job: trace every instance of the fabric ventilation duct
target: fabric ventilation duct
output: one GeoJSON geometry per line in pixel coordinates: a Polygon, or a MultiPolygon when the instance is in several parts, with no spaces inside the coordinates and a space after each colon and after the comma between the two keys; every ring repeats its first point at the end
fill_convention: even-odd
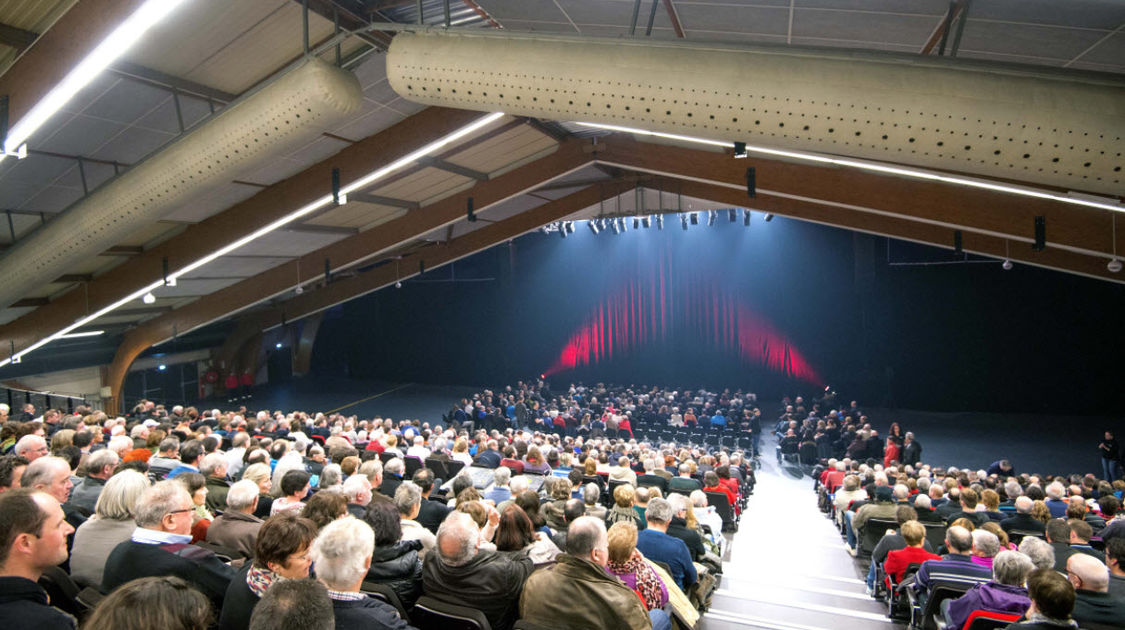
{"type": "Polygon", "coordinates": [[[1125,80],[1117,76],[894,54],[789,47],[737,46],[562,36],[421,31],[396,34],[388,52],[387,73],[391,85],[401,96],[419,103],[567,121],[597,122],[777,148],[826,153],[1110,195],[1121,195],[1125,178],[1125,80]]]}
{"type": "Polygon", "coordinates": [[[264,164],[267,160],[297,149],[360,108],[363,96],[358,80],[350,73],[315,58],[222,111],[196,129],[98,189],[19,242],[0,258],[0,305],[6,306],[65,273],[72,260],[98,255],[141,227],[157,220],[211,186],[234,179],[264,164]]]}

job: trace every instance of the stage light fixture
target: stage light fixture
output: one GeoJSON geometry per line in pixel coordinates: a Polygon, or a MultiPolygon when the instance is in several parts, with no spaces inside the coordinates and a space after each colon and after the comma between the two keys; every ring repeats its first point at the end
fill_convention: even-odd
{"type": "Polygon", "coordinates": [[[739,159],[746,158],[747,154],[746,143],[737,141],[734,142],[733,157],[739,159]]]}
{"type": "Polygon", "coordinates": [[[278,342],[275,344],[275,348],[277,349],[281,349],[283,346],[284,345],[280,342],[278,342]]]}
{"type": "Polygon", "coordinates": [[[1117,273],[1121,271],[1123,266],[1121,261],[1117,258],[1113,258],[1107,265],[1107,270],[1113,273],[1117,273]]]}
{"type": "Polygon", "coordinates": [[[646,229],[651,227],[651,220],[650,218],[647,214],[642,220],[642,224],[645,229],[646,227],[646,229]]]}
{"type": "Polygon", "coordinates": [[[764,219],[767,222],[771,222],[774,217],[775,216],[771,213],[766,213],[764,219]]]}
{"type": "Polygon", "coordinates": [[[688,219],[687,215],[683,214],[680,215],[682,228],[685,231],[689,230],[688,229],[688,219]]]}
{"type": "Polygon", "coordinates": [[[558,226],[558,230],[561,238],[565,239],[567,236],[567,231],[565,226],[563,223],[559,223],[558,226]]]}
{"type": "Polygon", "coordinates": [[[690,223],[693,225],[698,225],[699,221],[698,213],[694,212],[690,213],[690,223]]]}
{"type": "Polygon", "coordinates": [[[730,223],[733,223],[737,221],[737,209],[731,207],[728,211],[728,218],[730,223]]]}
{"type": "Polygon", "coordinates": [[[403,286],[401,281],[396,281],[395,285],[394,285],[396,289],[401,289],[402,287],[403,286]]]}
{"type": "Polygon", "coordinates": [[[159,364],[158,366],[158,370],[161,371],[165,371],[167,368],[166,364],[159,364]]]}
{"type": "Polygon", "coordinates": [[[633,217],[633,229],[635,230],[640,229],[641,221],[642,220],[638,217],[633,217]]]}
{"type": "Polygon", "coordinates": [[[622,217],[618,219],[620,226],[622,232],[626,232],[628,228],[628,225],[626,219],[622,217]]]}
{"type": "Polygon", "coordinates": [[[573,221],[568,221],[565,223],[566,229],[568,234],[572,234],[575,232],[574,223],[573,221]]]}
{"type": "Polygon", "coordinates": [[[156,299],[152,292],[148,292],[142,296],[142,302],[145,304],[151,304],[155,303],[156,299]]]}
{"type": "Polygon", "coordinates": [[[744,210],[743,225],[749,228],[751,220],[751,212],[748,208],[744,210]]]}
{"type": "Polygon", "coordinates": [[[714,226],[716,221],[717,212],[714,210],[710,210],[708,213],[708,226],[714,226]]]}
{"type": "Polygon", "coordinates": [[[599,234],[600,229],[596,220],[587,220],[587,224],[592,233],[595,235],[599,234]]]}
{"type": "Polygon", "coordinates": [[[104,334],[106,332],[103,330],[95,330],[91,331],[87,331],[66,334],[59,337],[61,339],[70,339],[90,337],[99,336],[104,334]]]}
{"type": "Polygon", "coordinates": [[[294,293],[297,295],[301,295],[304,293],[304,289],[302,286],[298,286],[294,289],[294,293]]]}
{"type": "Polygon", "coordinates": [[[664,221],[663,216],[662,214],[658,214],[657,216],[656,214],[656,219],[657,229],[662,230],[664,226],[664,221]]]}
{"type": "Polygon", "coordinates": [[[1010,270],[1013,268],[1013,264],[1011,260],[1005,259],[1002,263],[1002,268],[1006,271],[1010,270]]]}
{"type": "Polygon", "coordinates": [[[612,220],[611,223],[611,228],[615,235],[621,233],[621,230],[619,226],[619,221],[617,220],[612,220]]]}

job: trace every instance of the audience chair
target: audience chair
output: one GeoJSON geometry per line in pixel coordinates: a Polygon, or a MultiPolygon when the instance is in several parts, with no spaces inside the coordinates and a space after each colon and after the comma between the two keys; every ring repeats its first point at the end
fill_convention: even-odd
{"type": "Polygon", "coordinates": [[[1023,538],[1027,536],[1036,537],[1045,540],[1045,534],[1040,532],[1023,530],[1018,530],[1012,529],[1008,534],[1010,542],[1017,545],[1021,542],[1023,538]]]}
{"type": "Polygon", "coordinates": [[[81,590],[68,573],[58,566],[53,566],[43,571],[37,583],[47,592],[51,605],[75,617],[81,622],[88,615],[105,596],[90,586],[81,590]]]}
{"type": "Polygon", "coordinates": [[[705,491],[709,505],[714,506],[723,523],[723,530],[727,532],[737,531],[737,520],[733,509],[726,494],[718,492],[709,492],[705,491]]]}
{"type": "MultiPolygon", "coordinates": [[[[1009,624],[1017,622],[1021,615],[1017,613],[1005,613],[981,610],[974,610],[970,614],[966,621],[960,630],[994,630],[1002,628],[1006,628],[1009,624]]],[[[948,630],[958,630],[952,628],[948,630]]]]}
{"type": "MultiPolygon", "coordinates": [[[[901,622],[909,622],[911,617],[911,602],[906,593],[900,590],[901,582],[895,583],[891,576],[885,576],[888,593],[887,601],[888,609],[888,616],[893,620],[901,622]]],[[[921,567],[921,563],[909,563],[903,575],[903,582],[914,576],[921,567]]]]}
{"type": "Polygon", "coordinates": [[[395,591],[389,585],[368,581],[364,581],[361,586],[360,591],[395,608],[399,615],[402,619],[409,622],[410,618],[405,607],[395,591]]]}
{"type": "Polygon", "coordinates": [[[452,478],[448,473],[446,466],[446,462],[440,459],[430,457],[424,461],[424,467],[429,469],[433,472],[435,479],[440,479],[447,480],[452,478]]]}
{"type": "Polygon", "coordinates": [[[947,526],[936,523],[924,523],[925,531],[925,538],[935,553],[944,543],[947,526]]]}
{"type": "Polygon", "coordinates": [[[860,536],[856,557],[860,559],[870,559],[873,550],[888,529],[893,529],[898,527],[897,521],[884,519],[869,518],[865,523],[860,536]]]}
{"type": "Polygon", "coordinates": [[[418,457],[414,456],[404,456],[404,480],[408,480],[412,478],[413,474],[418,470],[424,467],[422,460],[418,457]]]}
{"type": "Polygon", "coordinates": [[[955,599],[963,595],[970,589],[970,585],[963,582],[957,582],[942,580],[936,580],[932,582],[929,594],[923,606],[921,605],[913,588],[907,590],[911,603],[911,628],[918,630],[937,630],[939,620],[941,616],[941,603],[947,599],[955,599]]]}
{"type": "Polygon", "coordinates": [[[192,544],[208,550],[212,552],[223,562],[229,564],[235,560],[245,558],[244,554],[237,550],[200,540],[192,544]]]}
{"type": "Polygon", "coordinates": [[[393,453],[384,452],[379,455],[381,463],[385,464],[392,459],[396,457],[393,453]]]}
{"type": "Polygon", "coordinates": [[[151,482],[155,483],[162,480],[171,472],[171,468],[156,466],[150,466],[147,474],[151,482]]]}
{"type": "Polygon", "coordinates": [[[413,609],[412,622],[420,630],[492,630],[489,623],[483,612],[476,609],[446,603],[429,596],[423,595],[417,601],[413,609]]]}
{"type": "Polygon", "coordinates": [[[448,480],[452,479],[458,475],[461,470],[465,467],[465,463],[461,461],[452,461],[444,462],[445,470],[447,474],[440,478],[448,480]]]}

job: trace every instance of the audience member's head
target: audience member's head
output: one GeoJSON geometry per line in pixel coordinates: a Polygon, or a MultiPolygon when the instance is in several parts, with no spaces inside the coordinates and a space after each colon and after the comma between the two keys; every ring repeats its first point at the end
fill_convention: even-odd
{"type": "Polygon", "coordinates": [[[136,507],[141,497],[150,485],[146,476],[134,470],[126,470],[112,476],[106,483],[99,495],[95,507],[95,513],[99,519],[120,521],[133,520],[136,515],[136,507]]]}
{"type": "Polygon", "coordinates": [[[514,503],[507,506],[502,513],[493,541],[499,551],[518,551],[535,541],[535,533],[532,522],[524,510],[514,503]]]}
{"type": "Polygon", "coordinates": [[[1076,590],[1084,590],[1102,593],[1108,592],[1109,582],[1109,575],[1106,565],[1092,556],[1082,553],[1073,553],[1067,560],[1066,568],[1069,580],[1076,590]]]}
{"type": "Polygon", "coordinates": [[[310,565],[308,550],[317,533],[317,526],[313,521],[290,513],[280,513],[266,520],[259,530],[255,546],[254,565],[260,569],[267,569],[282,578],[297,579],[308,577],[310,565]]]}
{"type": "Polygon", "coordinates": [[[158,628],[162,630],[206,630],[211,624],[214,617],[210,600],[180,577],[163,576],[139,578],[121,585],[100,602],[82,626],[83,630],[148,630],[158,628]]]}
{"type": "Polygon", "coordinates": [[[138,527],[175,534],[184,535],[190,534],[194,509],[194,503],[191,496],[182,484],[172,480],[167,480],[156,483],[144,491],[137,503],[135,520],[138,527]]]}
{"type": "Polygon", "coordinates": [[[321,491],[312,495],[301,512],[302,516],[314,522],[319,530],[334,521],[348,514],[347,509],[347,498],[343,493],[335,491],[321,491]]]}
{"type": "Polygon", "coordinates": [[[471,516],[465,513],[455,511],[449,514],[439,527],[436,538],[436,549],[438,556],[443,563],[452,566],[460,566],[468,562],[477,554],[480,541],[480,529],[471,516]]]}
{"type": "Polygon", "coordinates": [[[1023,586],[1029,573],[1036,568],[1029,557],[1017,551],[1005,550],[997,554],[993,561],[993,580],[997,583],[1014,586],[1023,586]]]}
{"type": "Polygon", "coordinates": [[[972,533],[968,530],[958,525],[952,525],[947,530],[945,539],[946,545],[951,553],[956,554],[967,555],[972,551],[973,543],[972,533]]]}
{"type": "MultiPolygon", "coordinates": [[[[1038,613],[1056,622],[1066,622],[1070,617],[1074,607],[1076,597],[1074,587],[1068,580],[1052,569],[1048,568],[1038,568],[1028,576],[1028,593],[1032,603],[1027,614],[1038,613]]],[[[1056,625],[1068,625],[1062,623],[1056,625]]]]}
{"type": "Polygon", "coordinates": [[[631,559],[636,548],[638,537],[638,532],[635,524],[627,521],[621,521],[612,525],[607,532],[609,563],[621,565],[626,563],[631,559]]]}
{"type": "Polygon", "coordinates": [[[374,534],[369,525],[360,520],[349,517],[334,521],[324,526],[311,546],[310,556],[316,567],[317,578],[333,591],[352,592],[358,590],[370,566],[374,549],[374,534]]]}
{"type": "Polygon", "coordinates": [[[335,618],[333,606],[324,585],[312,579],[293,579],[277,581],[270,586],[255,607],[250,620],[249,630],[335,630],[335,618]]]}
{"type": "Polygon", "coordinates": [[[972,541],[972,549],[973,555],[984,558],[993,558],[1000,552],[1000,541],[996,535],[982,528],[971,531],[972,541]]]}
{"type": "Polygon", "coordinates": [[[44,570],[64,562],[68,556],[66,537],[75,530],[67,523],[60,503],[51,494],[31,489],[18,489],[0,494],[0,577],[22,577],[36,582],[44,570]]]}
{"type": "Polygon", "coordinates": [[[593,562],[603,567],[609,562],[608,543],[607,534],[604,523],[601,519],[583,516],[570,523],[568,527],[566,542],[566,552],[572,556],[593,562]]]}
{"type": "Polygon", "coordinates": [[[71,479],[71,467],[67,461],[59,457],[45,456],[33,460],[26,468],[21,479],[21,487],[29,489],[40,490],[46,492],[52,496],[60,503],[66,503],[73,487],[71,479]]]}
{"type": "Polygon", "coordinates": [[[26,458],[16,455],[7,455],[0,458],[0,493],[13,489],[17,489],[21,487],[21,478],[29,462],[26,458]]]}
{"type": "Polygon", "coordinates": [[[252,514],[255,510],[257,506],[259,498],[259,486],[253,481],[244,479],[231,485],[228,491],[226,499],[228,509],[232,511],[248,514],[252,514]]]}
{"type": "Polygon", "coordinates": [[[1051,519],[1046,525],[1045,535],[1048,542],[1057,543],[1069,543],[1071,531],[1066,521],[1062,519],[1051,519]]]}
{"type": "Polygon", "coordinates": [[[1039,538],[1034,536],[1025,536],[1021,541],[1018,547],[1019,551],[1029,557],[1036,569],[1053,569],[1055,562],[1055,555],[1053,547],[1050,544],[1039,538]]]}
{"type": "Polygon", "coordinates": [[[908,520],[903,522],[900,528],[901,534],[908,547],[922,547],[925,540],[925,527],[918,520],[908,520]]]}

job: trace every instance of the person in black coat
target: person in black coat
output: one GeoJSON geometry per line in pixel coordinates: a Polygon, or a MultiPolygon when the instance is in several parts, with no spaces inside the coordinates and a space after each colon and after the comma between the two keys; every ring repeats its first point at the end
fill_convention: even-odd
{"type": "Polygon", "coordinates": [[[336,630],[370,629],[379,630],[405,630],[413,628],[400,617],[398,612],[393,606],[368,596],[360,592],[375,551],[375,535],[370,526],[363,521],[352,519],[340,519],[327,524],[318,535],[309,554],[316,567],[317,579],[330,589],[329,596],[332,600],[336,630]]]}
{"type": "Polygon", "coordinates": [[[1099,443],[1098,448],[1101,459],[1103,474],[1103,479],[1110,481],[1116,480],[1121,477],[1121,448],[1112,431],[1105,431],[1103,440],[1099,443]]]}
{"type": "Polygon", "coordinates": [[[451,510],[444,502],[429,499],[435,483],[434,472],[427,468],[421,468],[415,472],[411,481],[420,488],[422,493],[422,500],[416,520],[435,535],[441,523],[451,510]]]}
{"type": "Polygon", "coordinates": [[[901,455],[901,459],[903,466],[908,465],[915,466],[921,461],[922,445],[915,438],[913,432],[906,432],[904,439],[904,443],[901,455]]]}
{"type": "Polygon", "coordinates": [[[6,516],[0,524],[0,540],[7,542],[10,548],[3,550],[5,559],[0,565],[0,617],[8,630],[72,630],[76,624],[73,618],[48,604],[48,594],[35,580],[45,571],[67,559],[66,537],[72,530],[64,521],[65,517],[57,500],[48,494],[24,489],[15,489],[0,494],[0,513],[6,516]]]}
{"type": "Polygon", "coordinates": [[[422,563],[420,553],[422,546],[421,540],[402,540],[402,530],[399,512],[393,503],[373,502],[368,508],[364,520],[375,531],[375,547],[366,579],[372,582],[388,585],[393,589],[406,608],[412,608],[422,590],[422,563]]]}
{"type": "Polygon", "coordinates": [[[1031,600],[1031,604],[1022,622],[1009,625],[1006,630],[1057,630],[1061,628],[1075,627],[1069,621],[1075,605],[1075,590],[1066,577],[1051,569],[1037,569],[1028,576],[1028,594],[1031,600]]]}

